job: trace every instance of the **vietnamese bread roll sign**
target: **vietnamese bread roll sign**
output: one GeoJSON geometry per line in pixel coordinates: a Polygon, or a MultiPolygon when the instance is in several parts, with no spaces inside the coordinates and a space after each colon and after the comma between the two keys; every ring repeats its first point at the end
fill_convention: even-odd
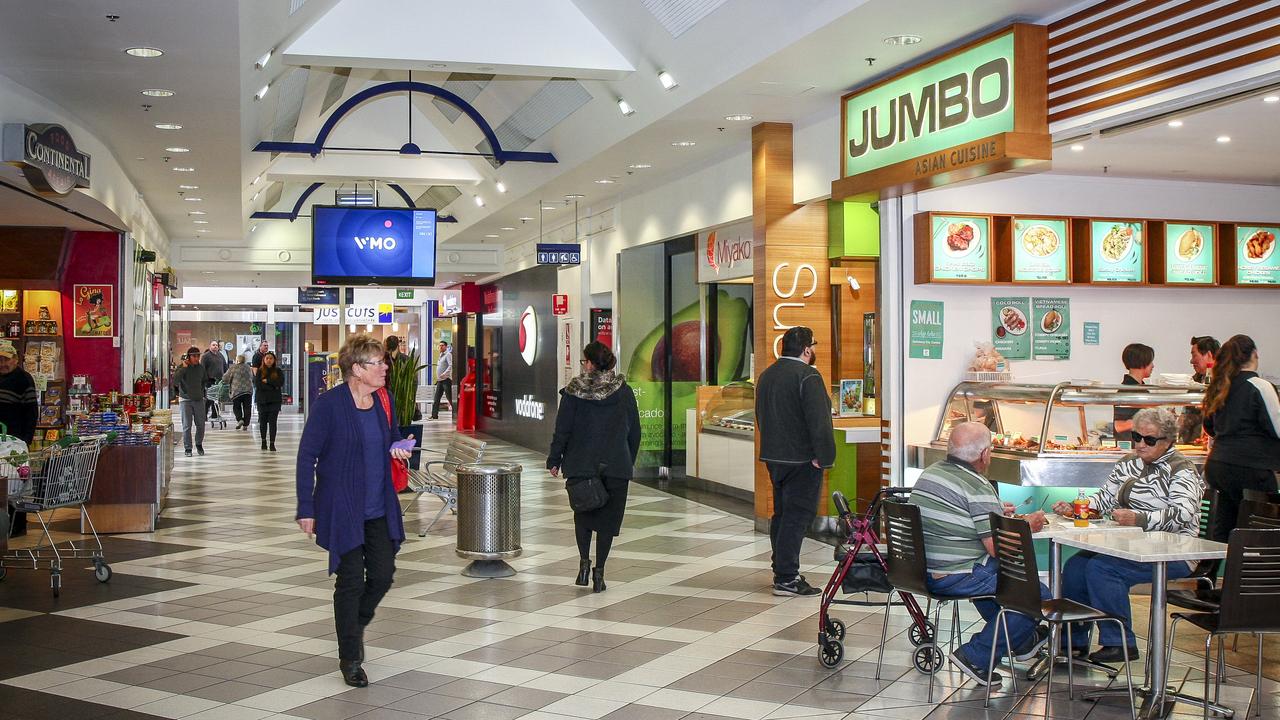
{"type": "Polygon", "coordinates": [[[841,100],[841,178],[832,183],[832,200],[872,200],[905,194],[990,174],[1049,162],[1052,153],[1047,120],[1047,29],[1042,26],[1017,24],[966,44],[942,56],[845,95],[841,100]]]}

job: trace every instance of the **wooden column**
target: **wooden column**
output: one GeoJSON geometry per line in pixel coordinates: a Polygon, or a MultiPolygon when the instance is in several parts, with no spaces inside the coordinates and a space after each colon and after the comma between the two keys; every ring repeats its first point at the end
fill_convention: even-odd
{"type": "MultiPolygon", "coordinates": [[[[755,375],[776,361],[782,335],[790,326],[810,327],[818,344],[817,368],[829,385],[831,381],[831,289],[829,277],[827,211],[825,204],[801,205],[794,204],[792,126],[787,123],[761,123],[752,128],[752,147],[755,375]]],[[[764,464],[756,462],[754,515],[757,528],[766,529],[773,510],[771,484],[764,464]]],[[[757,458],[760,439],[757,432],[756,442],[757,458]]],[[[827,494],[824,481],[823,496],[827,494]]]]}

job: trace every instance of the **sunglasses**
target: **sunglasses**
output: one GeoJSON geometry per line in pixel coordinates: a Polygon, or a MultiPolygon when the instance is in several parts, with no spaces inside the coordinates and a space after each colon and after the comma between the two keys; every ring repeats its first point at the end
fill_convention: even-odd
{"type": "Polygon", "coordinates": [[[1141,434],[1135,431],[1131,431],[1131,436],[1135,447],[1142,443],[1153,447],[1161,441],[1169,439],[1165,436],[1149,436],[1141,434]]]}

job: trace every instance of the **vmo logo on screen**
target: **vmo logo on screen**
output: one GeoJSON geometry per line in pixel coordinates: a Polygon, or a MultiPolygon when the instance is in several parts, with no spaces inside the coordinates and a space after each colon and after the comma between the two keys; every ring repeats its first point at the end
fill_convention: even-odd
{"type": "Polygon", "coordinates": [[[357,237],[353,238],[357,247],[361,250],[382,250],[389,251],[395,249],[397,242],[396,237],[357,237]]]}

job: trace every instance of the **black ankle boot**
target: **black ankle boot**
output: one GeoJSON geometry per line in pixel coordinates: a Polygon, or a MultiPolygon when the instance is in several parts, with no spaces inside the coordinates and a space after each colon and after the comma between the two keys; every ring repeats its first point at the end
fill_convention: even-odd
{"type": "Polygon", "coordinates": [[[592,586],[593,592],[599,593],[604,591],[607,587],[604,581],[604,571],[603,567],[595,567],[592,571],[592,586]]]}
{"type": "Polygon", "coordinates": [[[580,586],[587,586],[590,572],[591,570],[591,560],[585,558],[580,560],[580,565],[578,574],[575,580],[575,585],[580,586]]]}
{"type": "Polygon", "coordinates": [[[263,450],[267,450],[267,443],[264,439],[261,443],[261,449],[263,450]]]}
{"type": "Polygon", "coordinates": [[[272,442],[269,447],[270,451],[276,451],[276,446],[275,448],[274,442],[272,442]]]}
{"type": "Polygon", "coordinates": [[[344,661],[340,660],[339,666],[345,682],[350,686],[360,688],[368,686],[369,682],[366,674],[361,666],[361,662],[357,660],[353,661],[344,661]]]}

